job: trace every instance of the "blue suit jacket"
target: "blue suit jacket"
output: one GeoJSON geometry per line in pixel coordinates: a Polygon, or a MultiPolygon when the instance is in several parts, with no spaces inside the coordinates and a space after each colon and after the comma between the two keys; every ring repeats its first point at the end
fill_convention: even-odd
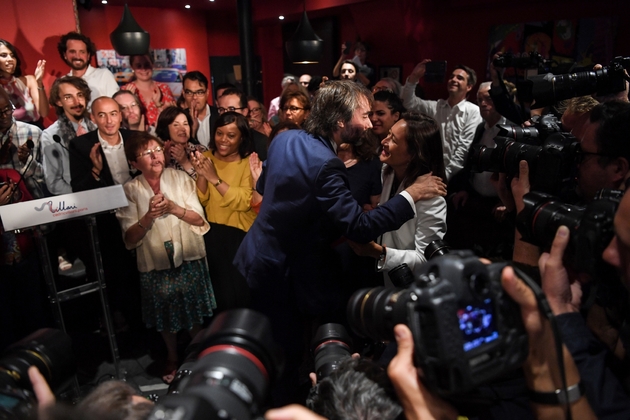
{"type": "Polygon", "coordinates": [[[399,195],[373,211],[365,212],[351,195],[344,164],[335,154],[328,140],[314,137],[301,130],[291,130],[281,134],[273,140],[257,188],[264,197],[260,212],[237,252],[234,263],[247,280],[251,288],[263,290],[282,300],[295,298],[297,304],[304,312],[315,315],[329,312],[339,304],[337,297],[339,268],[331,243],[343,236],[358,242],[367,242],[374,239],[384,232],[397,229],[406,221],[414,216],[414,210],[405,197],[399,195]]]}

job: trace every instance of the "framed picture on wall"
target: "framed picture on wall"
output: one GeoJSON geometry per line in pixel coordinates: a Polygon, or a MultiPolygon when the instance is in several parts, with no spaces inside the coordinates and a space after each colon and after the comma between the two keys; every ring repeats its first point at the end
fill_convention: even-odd
{"type": "Polygon", "coordinates": [[[386,66],[381,66],[379,67],[380,73],[380,78],[388,77],[398,81],[402,83],[402,66],[393,66],[390,65],[386,66]]]}

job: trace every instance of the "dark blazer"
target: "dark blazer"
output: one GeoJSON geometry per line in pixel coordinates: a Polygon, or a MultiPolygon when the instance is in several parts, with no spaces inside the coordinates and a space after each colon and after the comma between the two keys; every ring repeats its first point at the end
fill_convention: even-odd
{"type": "Polygon", "coordinates": [[[336,256],[330,244],[342,236],[358,242],[367,242],[387,231],[395,230],[414,216],[414,210],[405,197],[398,195],[373,211],[365,212],[351,195],[345,166],[334,152],[332,146],[327,140],[314,137],[301,130],[290,130],[277,136],[271,145],[257,189],[264,197],[259,215],[245,237],[236,255],[234,263],[247,280],[255,294],[257,289],[295,302],[303,312],[316,315],[336,309],[339,285],[336,281],[341,269],[334,262],[336,256]]]}
{"type": "MultiPolygon", "coordinates": [[[[92,170],[93,166],[89,155],[92,147],[99,142],[98,137],[98,129],[83,135],[75,138],[71,141],[69,146],[71,181],[71,187],[74,192],[89,190],[109,186],[115,185],[105,156],[101,148],[99,150],[103,160],[103,168],[100,174],[101,181],[97,181],[92,175],[92,170]]],[[[134,131],[121,129],[120,131],[124,141],[132,135],[134,131]]]]}

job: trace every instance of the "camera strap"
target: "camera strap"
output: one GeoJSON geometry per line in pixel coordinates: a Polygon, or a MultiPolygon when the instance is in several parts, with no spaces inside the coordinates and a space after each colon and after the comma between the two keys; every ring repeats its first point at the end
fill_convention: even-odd
{"type": "Polygon", "coordinates": [[[545,318],[549,320],[554,338],[555,345],[561,378],[562,386],[558,400],[566,406],[566,419],[571,420],[571,415],[570,404],[575,401],[572,397],[566,381],[566,376],[563,353],[563,344],[556,318],[552,311],[545,294],[540,286],[530,277],[517,267],[512,264],[512,267],[518,277],[522,279],[533,292],[535,296],[539,310],[545,318]]]}

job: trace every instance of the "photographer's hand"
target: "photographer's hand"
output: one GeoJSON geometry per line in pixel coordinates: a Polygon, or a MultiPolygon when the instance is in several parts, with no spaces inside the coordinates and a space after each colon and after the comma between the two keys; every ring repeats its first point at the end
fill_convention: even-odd
{"type": "Polygon", "coordinates": [[[568,244],[570,232],[566,226],[560,226],[557,231],[549,253],[543,253],[540,257],[538,262],[542,280],[542,287],[548,300],[552,310],[555,315],[572,312],[578,312],[582,294],[581,285],[578,281],[570,280],[567,270],[564,266],[563,259],[564,252],[568,244]]]}
{"type": "Polygon", "coordinates": [[[398,347],[397,354],[389,364],[387,371],[403,408],[406,420],[446,419],[457,419],[457,411],[446,402],[428,390],[419,378],[419,370],[413,365],[413,357],[414,345],[411,331],[405,324],[395,325],[394,331],[398,347]]]}
{"type": "Polygon", "coordinates": [[[267,411],[264,418],[267,420],[326,420],[325,418],[320,416],[309,410],[307,408],[297,404],[294,404],[276,409],[272,409],[267,411]]]}
{"type": "MultiPolygon", "coordinates": [[[[528,336],[529,350],[527,359],[523,365],[523,369],[528,387],[532,391],[545,393],[552,392],[563,387],[559,369],[554,336],[549,321],[539,312],[537,302],[533,291],[520,279],[516,276],[512,267],[507,267],[502,272],[501,281],[503,288],[508,294],[520,307],[522,320],[528,336]]],[[[565,418],[565,405],[544,405],[532,403],[537,419],[554,419],[565,418]]],[[[566,380],[569,387],[580,382],[579,373],[572,357],[565,345],[562,345],[566,380]]],[[[583,396],[571,405],[571,412],[573,419],[596,419],[586,398],[583,396]]]]}
{"type": "Polygon", "coordinates": [[[31,366],[28,370],[28,375],[38,402],[38,419],[43,420],[47,419],[46,411],[52,406],[56,403],[55,397],[45,379],[36,366],[31,366]]]}

